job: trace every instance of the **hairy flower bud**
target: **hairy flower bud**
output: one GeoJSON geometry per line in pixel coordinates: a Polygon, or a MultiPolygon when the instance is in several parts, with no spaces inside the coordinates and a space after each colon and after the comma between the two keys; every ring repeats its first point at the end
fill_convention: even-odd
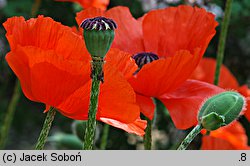
{"type": "Polygon", "coordinates": [[[86,46],[88,50],[92,57],[97,57],[104,58],[106,54],[110,48],[114,38],[114,29],[118,28],[117,27],[116,23],[111,19],[110,19],[103,17],[96,17],[94,18],[86,19],[81,23],[80,28],[81,26],[84,30],[84,37],[86,46]]]}
{"type": "Polygon", "coordinates": [[[203,128],[209,131],[215,130],[221,127],[229,124],[239,116],[240,112],[244,109],[245,103],[245,99],[243,96],[236,92],[231,91],[227,91],[214,96],[213,96],[205,101],[200,110],[198,116],[198,120],[200,124],[201,124],[203,128]]]}

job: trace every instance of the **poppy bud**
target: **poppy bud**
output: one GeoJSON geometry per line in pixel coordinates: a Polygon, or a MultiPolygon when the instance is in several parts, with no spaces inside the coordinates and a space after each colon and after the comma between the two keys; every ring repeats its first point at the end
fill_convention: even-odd
{"type": "Polygon", "coordinates": [[[103,17],[96,17],[94,18],[86,19],[81,23],[80,28],[81,26],[84,30],[83,36],[84,36],[86,46],[88,50],[92,57],[99,57],[104,58],[104,57],[110,48],[114,38],[114,29],[118,28],[117,27],[116,23],[111,19],[110,19],[103,17]]]}
{"type": "Polygon", "coordinates": [[[211,97],[211,98],[207,99],[203,105],[202,106],[199,112],[198,119],[199,123],[201,124],[203,128],[209,131],[215,130],[221,127],[229,124],[239,116],[240,112],[244,109],[245,103],[245,99],[243,96],[236,92],[231,91],[227,91],[211,97]]]}

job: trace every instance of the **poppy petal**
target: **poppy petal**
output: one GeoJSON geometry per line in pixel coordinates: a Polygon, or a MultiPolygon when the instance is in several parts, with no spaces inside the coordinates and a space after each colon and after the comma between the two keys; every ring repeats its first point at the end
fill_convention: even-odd
{"type": "Polygon", "coordinates": [[[250,148],[247,144],[248,141],[246,133],[244,129],[240,123],[236,121],[231,124],[227,126],[221,128],[211,132],[209,136],[204,136],[204,138],[202,141],[202,149],[214,149],[219,150],[226,149],[230,150],[237,149],[250,149],[250,148]]]}
{"type": "Polygon", "coordinates": [[[39,16],[35,19],[33,18],[27,21],[22,17],[14,17],[10,18],[3,24],[7,32],[6,36],[10,44],[12,50],[16,49],[17,45],[26,46],[33,46],[41,49],[48,50],[54,50],[56,54],[61,56],[66,59],[77,60],[88,62],[90,61],[90,57],[88,52],[82,39],[82,37],[73,32],[71,28],[63,25],[59,23],[48,17],[39,16]]]}
{"type": "Polygon", "coordinates": [[[51,106],[55,107],[63,101],[76,90],[83,85],[89,80],[89,73],[85,71],[91,70],[89,66],[81,62],[77,61],[72,61],[66,60],[59,56],[52,50],[43,50],[30,46],[22,47],[18,46],[15,50],[6,55],[6,59],[9,65],[20,80],[23,92],[29,100],[45,103],[51,106]]]}
{"type": "MultiPolygon", "coordinates": [[[[130,85],[126,80],[112,65],[107,62],[104,67],[104,83],[100,87],[99,106],[97,114],[97,119],[104,118],[112,119],[117,120],[123,123],[131,123],[135,121],[139,117],[140,113],[140,109],[136,103],[136,97],[132,87],[130,85]]],[[[91,81],[90,81],[77,90],[62,103],[58,108],[63,111],[61,113],[70,118],[80,120],[86,120],[88,116],[88,105],[89,105],[91,81]]]]}
{"type": "Polygon", "coordinates": [[[112,64],[109,64],[107,61],[106,69],[104,69],[104,73],[106,72],[107,77],[105,78],[106,84],[105,86],[105,82],[101,87],[102,88],[100,94],[100,106],[102,106],[104,112],[104,107],[106,112],[102,113],[101,110],[99,116],[97,113],[97,116],[106,118],[104,117],[110,118],[104,114],[111,112],[112,116],[112,119],[115,119],[121,121],[119,122],[129,123],[134,122],[136,118],[138,118],[140,114],[140,110],[139,107],[136,102],[136,96],[134,90],[124,77],[114,68],[112,64]]]}
{"type": "Polygon", "coordinates": [[[193,56],[190,52],[183,50],[176,52],[175,56],[164,59],[156,60],[151,63],[144,65],[137,75],[129,80],[129,81],[137,93],[142,94],[146,96],[156,97],[166,93],[174,90],[182,84],[189,77],[196,66],[199,62],[199,57],[195,55],[199,54],[199,48],[193,56]]]}
{"type": "Polygon", "coordinates": [[[137,69],[138,68],[132,57],[131,59],[131,55],[125,52],[121,51],[117,49],[111,49],[107,54],[105,58],[105,62],[106,61],[109,63],[119,71],[123,74],[123,76],[127,79],[133,76],[133,74],[137,69]]]}
{"type": "Polygon", "coordinates": [[[248,120],[250,123],[250,99],[248,96],[247,103],[247,109],[244,114],[245,116],[248,120]]]}
{"type": "Polygon", "coordinates": [[[147,122],[145,120],[137,119],[133,122],[128,124],[122,123],[118,121],[112,119],[104,118],[100,118],[101,121],[110,125],[114,126],[114,127],[122,129],[129,133],[135,134],[141,136],[142,136],[146,133],[144,131],[147,125],[147,122]]]}
{"type": "MultiPolygon", "coordinates": [[[[58,109],[62,114],[75,119],[87,119],[88,115],[88,110],[91,79],[90,81],[90,57],[87,52],[83,42],[82,37],[73,32],[71,28],[62,25],[54,21],[50,18],[46,18],[40,16],[36,19],[32,19],[25,21],[23,17],[18,17],[10,18],[4,25],[7,31],[7,37],[12,46],[12,50],[6,57],[6,59],[13,70],[21,81],[21,85],[25,95],[31,100],[44,103],[48,106],[52,106],[58,109]]],[[[97,119],[104,118],[109,118],[127,123],[132,123],[140,116],[140,110],[136,103],[136,96],[132,88],[123,75],[127,75],[133,71],[120,67],[130,67],[128,62],[135,64],[127,59],[126,63],[120,62],[116,68],[109,62],[106,63],[104,68],[105,78],[105,83],[101,85],[99,104],[99,109],[97,115],[97,119]]],[[[119,60],[126,60],[125,55],[119,60]]]]}
{"type": "MultiPolygon", "coordinates": [[[[110,0],[91,0],[93,1],[91,6],[102,9],[102,10],[106,10],[108,5],[109,5],[110,0]]],[[[85,0],[81,0],[83,1],[85,0]]],[[[85,8],[87,8],[86,6],[85,8]]]]}
{"type": "Polygon", "coordinates": [[[202,139],[202,144],[201,149],[204,150],[235,150],[235,147],[233,145],[226,141],[222,139],[213,137],[205,136],[203,136],[202,139]]]}
{"type": "Polygon", "coordinates": [[[118,28],[116,29],[115,33],[115,37],[114,41],[112,45],[113,48],[118,48],[124,51],[128,52],[132,54],[145,51],[144,50],[144,49],[142,37],[142,32],[141,23],[135,19],[134,19],[129,10],[129,8],[119,6],[121,7],[115,7],[105,12],[103,12],[100,10],[94,8],[90,8],[82,11],[78,13],[76,19],[79,25],[80,25],[83,20],[87,18],[90,18],[100,16],[105,16],[105,17],[113,19],[116,23],[118,28]]]}
{"type": "Polygon", "coordinates": [[[97,8],[91,7],[93,8],[89,8],[81,11],[77,13],[75,19],[78,25],[80,26],[81,24],[85,19],[92,18],[100,16],[104,16],[104,12],[101,10],[97,8]]]}
{"type": "MultiPolygon", "coordinates": [[[[212,58],[202,58],[201,61],[195,70],[190,78],[210,83],[213,83],[214,79],[216,64],[216,60],[212,58]]],[[[236,79],[226,66],[222,65],[220,71],[220,73],[219,86],[226,89],[237,89],[239,85],[236,79]]]]}
{"type": "Polygon", "coordinates": [[[244,85],[240,87],[239,86],[238,90],[241,94],[245,96],[247,101],[246,108],[245,113],[244,111],[244,115],[248,120],[250,123],[250,88],[249,90],[247,85],[244,85]]]}
{"type": "Polygon", "coordinates": [[[200,58],[204,53],[210,41],[215,34],[216,33],[215,28],[218,24],[215,20],[215,16],[204,9],[195,7],[181,5],[177,7],[169,7],[164,9],[156,10],[152,11],[147,14],[143,20],[143,35],[146,52],[152,52],[161,56],[173,56],[177,50],[189,50],[192,54],[195,48],[201,48],[200,58]]]}
{"type": "Polygon", "coordinates": [[[168,110],[173,121],[175,125],[178,129],[186,129],[191,127],[197,124],[197,114],[203,101],[207,98],[211,96],[219,93],[224,91],[224,90],[214,85],[199,81],[193,80],[188,80],[177,89],[174,91],[161,96],[158,98],[161,100],[168,110]]]}
{"type": "Polygon", "coordinates": [[[70,2],[74,2],[78,3],[84,8],[95,7],[103,10],[107,10],[106,9],[109,4],[110,0],[55,0],[58,1],[62,1],[66,2],[66,1],[70,2]]]}
{"type": "Polygon", "coordinates": [[[136,100],[138,105],[139,105],[141,113],[151,120],[152,120],[154,116],[155,106],[154,102],[153,101],[150,97],[146,97],[142,95],[136,94],[136,100]]]}
{"type": "Polygon", "coordinates": [[[248,120],[250,123],[250,97],[248,97],[247,100],[247,109],[244,114],[244,115],[248,120]]]}

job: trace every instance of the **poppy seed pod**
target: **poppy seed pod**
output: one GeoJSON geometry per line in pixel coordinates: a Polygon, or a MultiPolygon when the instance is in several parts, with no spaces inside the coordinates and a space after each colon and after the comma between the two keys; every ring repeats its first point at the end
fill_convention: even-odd
{"type": "Polygon", "coordinates": [[[83,34],[86,46],[88,50],[92,57],[99,57],[104,58],[106,54],[110,48],[112,43],[114,39],[114,33],[115,35],[114,29],[118,28],[117,27],[116,23],[111,19],[110,19],[103,17],[94,17],[96,18],[86,19],[81,23],[80,28],[81,26],[84,30],[84,32],[83,34]]]}
{"type": "Polygon", "coordinates": [[[245,99],[243,96],[236,92],[231,91],[227,91],[214,96],[205,101],[200,110],[198,116],[198,120],[200,124],[201,124],[203,128],[209,131],[215,130],[221,127],[229,124],[239,116],[240,112],[244,109],[245,103],[245,99]]]}

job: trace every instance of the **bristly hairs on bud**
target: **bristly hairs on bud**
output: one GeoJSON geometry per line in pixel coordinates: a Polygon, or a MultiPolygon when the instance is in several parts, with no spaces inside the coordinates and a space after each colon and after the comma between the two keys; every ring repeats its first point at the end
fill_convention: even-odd
{"type": "MultiPolygon", "coordinates": [[[[239,115],[243,115],[247,109],[247,101],[250,100],[250,97],[246,97],[242,95],[244,99],[244,102],[243,107],[241,111],[241,114],[239,115]]],[[[204,99],[201,103],[198,109],[199,110],[200,110],[206,101],[210,98],[216,95],[213,94],[208,95],[209,97],[204,98],[204,99]]],[[[225,91],[226,93],[226,91],[230,92],[234,92],[239,93],[238,91],[234,89],[226,88],[225,91]]],[[[197,120],[198,118],[198,113],[197,115],[197,120]]]]}
{"type": "Polygon", "coordinates": [[[223,126],[229,125],[239,117],[241,111],[242,112],[246,107],[246,98],[237,92],[233,91],[226,91],[212,96],[203,101],[203,102],[199,110],[198,117],[197,116],[198,122],[198,123],[193,129],[185,138],[180,145],[179,144],[178,150],[185,150],[187,147],[196,136],[200,133],[202,129],[206,129],[208,133],[209,132],[215,130],[223,126]],[[224,112],[224,108],[226,109],[224,112]]]}
{"type": "Polygon", "coordinates": [[[246,101],[244,97],[240,94],[238,92],[232,91],[227,91],[220,93],[211,97],[204,101],[202,105],[198,114],[198,121],[201,126],[208,131],[212,131],[217,129],[223,126],[229,125],[232,121],[236,120],[240,115],[240,114],[246,107],[246,101]]]}

